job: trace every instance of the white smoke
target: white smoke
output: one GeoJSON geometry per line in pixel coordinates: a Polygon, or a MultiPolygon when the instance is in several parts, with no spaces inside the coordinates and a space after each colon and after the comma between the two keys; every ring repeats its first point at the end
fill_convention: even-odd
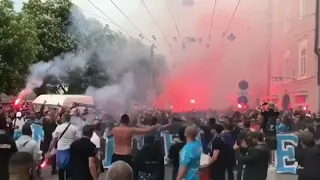
{"type": "MultiPolygon", "coordinates": [[[[94,20],[87,20],[75,7],[71,9],[73,22],[69,29],[69,34],[77,38],[80,43],[79,46],[81,49],[75,52],[66,53],[59,56],[48,62],[39,62],[30,66],[30,74],[27,79],[26,89],[22,93],[30,92],[34,89],[41,86],[46,77],[52,76],[58,79],[64,79],[68,78],[70,70],[85,67],[92,57],[100,62],[102,67],[106,69],[109,79],[105,86],[101,88],[90,87],[86,90],[86,94],[92,96],[96,105],[99,109],[103,109],[116,114],[122,113],[131,100],[136,100],[146,104],[146,91],[151,87],[152,83],[150,78],[155,68],[164,68],[165,66],[152,67],[153,62],[151,62],[150,51],[148,47],[142,47],[135,43],[122,38],[116,39],[123,42],[114,42],[114,36],[121,37],[118,33],[110,34],[102,34],[102,28],[101,24],[94,20]],[[89,39],[92,41],[85,41],[89,39]]],[[[161,73],[162,69],[155,70],[161,73]]]]}

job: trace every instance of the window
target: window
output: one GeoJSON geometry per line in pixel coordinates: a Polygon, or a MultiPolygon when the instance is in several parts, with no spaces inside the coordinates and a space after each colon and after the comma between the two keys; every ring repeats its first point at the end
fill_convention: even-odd
{"type": "Polygon", "coordinates": [[[302,77],[306,77],[307,65],[307,41],[300,43],[299,54],[299,75],[300,79],[302,77]]]}
{"type": "Polygon", "coordinates": [[[286,57],[285,62],[285,72],[284,76],[285,78],[285,82],[288,82],[290,80],[288,79],[286,78],[291,78],[290,75],[289,70],[290,72],[289,64],[290,66],[290,61],[289,57],[286,57]]]}
{"type": "Polygon", "coordinates": [[[300,0],[300,4],[301,2],[300,7],[300,19],[302,19],[306,16],[307,12],[307,0],[300,0]]]}
{"type": "Polygon", "coordinates": [[[288,82],[291,80],[288,78],[293,78],[291,73],[290,72],[291,68],[290,67],[290,56],[289,58],[290,54],[290,51],[287,51],[284,57],[284,72],[283,76],[284,78],[284,82],[288,82]]]}
{"type": "Polygon", "coordinates": [[[285,14],[284,25],[284,33],[287,33],[290,29],[290,23],[291,19],[290,18],[290,14],[289,9],[288,12],[287,10],[285,14]]]}
{"type": "Polygon", "coordinates": [[[307,95],[297,95],[296,94],[295,99],[296,104],[305,104],[307,100],[307,95]]]}
{"type": "Polygon", "coordinates": [[[315,63],[314,76],[317,76],[318,66],[318,56],[319,55],[315,54],[315,63]]]}

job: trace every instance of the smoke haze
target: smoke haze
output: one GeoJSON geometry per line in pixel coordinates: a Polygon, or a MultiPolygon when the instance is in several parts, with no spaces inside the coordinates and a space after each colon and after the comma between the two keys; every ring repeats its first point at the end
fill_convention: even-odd
{"type": "Polygon", "coordinates": [[[142,47],[138,44],[134,42],[126,42],[118,33],[111,34],[114,36],[103,34],[111,37],[101,38],[102,31],[102,27],[96,20],[89,20],[81,14],[75,6],[71,11],[72,13],[73,24],[69,28],[69,34],[77,38],[80,43],[80,47],[85,50],[67,53],[61,55],[48,62],[40,62],[30,66],[30,74],[27,79],[26,89],[21,93],[27,93],[42,85],[45,77],[52,76],[58,79],[68,79],[69,72],[78,68],[85,68],[92,57],[100,63],[98,64],[104,68],[108,75],[109,79],[105,86],[101,88],[91,87],[87,87],[86,94],[93,97],[95,104],[98,109],[106,110],[110,113],[119,115],[124,112],[127,105],[134,101],[147,106],[151,104],[147,97],[147,92],[152,87],[160,88],[162,86],[158,80],[162,73],[166,71],[166,66],[165,59],[158,56],[152,60],[150,53],[150,48],[146,46],[142,47]],[[108,39],[118,35],[120,41],[124,40],[124,42],[120,42],[108,41],[108,39]],[[85,41],[87,39],[94,39],[90,42],[85,41]],[[155,82],[151,77],[155,76],[155,82]]]}
{"type": "MultiPolygon", "coordinates": [[[[136,12],[128,14],[135,25],[141,29],[146,37],[152,40],[152,35],[156,36],[157,53],[164,54],[166,61],[160,60],[161,65],[155,65],[157,73],[157,86],[161,87],[161,92],[156,100],[156,105],[160,108],[168,108],[172,105],[174,111],[215,108],[222,109],[235,104],[238,96],[238,82],[244,79],[249,82],[249,104],[255,102],[254,98],[266,95],[267,59],[268,31],[269,25],[267,9],[269,1],[242,0],[231,22],[232,16],[238,0],[218,0],[213,21],[211,36],[209,37],[214,0],[194,0],[194,6],[183,6],[180,0],[171,1],[163,0],[159,1],[145,1],[147,6],[164,34],[166,41],[143,6],[134,0],[136,12]],[[178,34],[169,11],[171,10],[180,34],[178,34]],[[232,33],[237,38],[232,42],[226,37],[232,33]],[[189,41],[186,37],[194,37],[199,40],[189,41]],[[191,99],[195,100],[195,104],[190,104],[191,99]],[[169,42],[172,48],[168,47],[169,42]]],[[[110,52],[106,52],[104,47],[114,46],[107,43],[101,45],[83,45],[88,47],[89,51],[67,55],[67,58],[57,58],[57,63],[39,63],[31,67],[31,74],[29,78],[27,87],[38,87],[45,75],[66,76],[64,67],[81,67],[85,65],[92,52],[96,52],[99,58],[112,78],[107,86],[101,89],[88,88],[87,93],[102,98],[95,98],[105,103],[104,99],[112,97],[122,104],[132,96],[143,102],[147,102],[147,92],[151,85],[151,70],[150,49],[140,49],[135,43],[115,50],[110,48],[110,52]],[[133,78],[133,83],[120,83],[133,78]],[[57,64],[47,72],[51,64],[57,64]],[[130,89],[119,94],[121,89],[130,89]],[[108,93],[103,93],[108,89],[108,93]],[[63,62],[68,59],[68,62],[63,62]]],[[[86,21],[78,20],[70,27],[83,33],[83,36],[88,36],[97,29],[94,25],[88,25],[86,21]]],[[[139,37],[139,32],[126,20],[122,25],[135,37],[139,37]]],[[[103,7],[103,2],[96,0],[96,5],[103,7]]],[[[128,7],[120,6],[126,13],[128,7]]],[[[84,7],[91,5],[81,2],[84,7]]],[[[75,17],[82,18],[74,11],[75,17]]],[[[142,39],[145,44],[149,44],[146,40],[142,39]]],[[[123,16],[119,12],[117,16],[123,16]]]]}

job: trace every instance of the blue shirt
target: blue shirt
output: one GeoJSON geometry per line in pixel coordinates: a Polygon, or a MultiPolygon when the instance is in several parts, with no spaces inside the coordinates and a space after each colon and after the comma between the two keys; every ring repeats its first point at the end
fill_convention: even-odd
{"type": "Polygon", "coordinates": [[[189,142],[182,148],[180,155],[180,167],[183,166],[187,167],[187,171],[184,177],[185,180],[198,180],[200,179],[198,173],[200,167],[200,163],[201,155],[203,151],[201,142],[199,140],[195,140],[197,141],[189,142]]]}
{"type": "Polygon", "coordinates": [[[289,127],[282,123],[281,123],[277,125],[276,126],[276,133],[278,134],[282,133],[286,133],[289,132],[289,127]]]}

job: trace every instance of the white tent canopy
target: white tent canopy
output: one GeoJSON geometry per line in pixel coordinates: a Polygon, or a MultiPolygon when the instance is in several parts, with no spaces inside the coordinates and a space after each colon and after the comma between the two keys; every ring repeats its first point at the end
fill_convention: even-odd
{"type": "Polygon", "coordinates": [[[78,103],[91,105],[95,104],[93,103],[93,99],[91,96],[79,95],[59,95],[53,94],[55,95],[44,94],[46,95],[41,95],[36,98],[32,103],[32,104],[36,105],[40,105],[45,104],[49,106],[56,106],[60,105],[62,106],[71,107],[73,103],[78,103]]]}

